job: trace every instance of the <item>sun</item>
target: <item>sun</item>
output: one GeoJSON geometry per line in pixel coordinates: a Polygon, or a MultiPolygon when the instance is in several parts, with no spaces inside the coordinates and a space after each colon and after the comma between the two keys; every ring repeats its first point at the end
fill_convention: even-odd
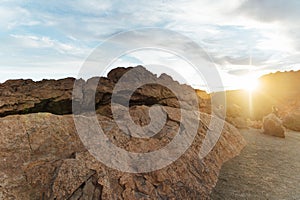
{"type": "Polygon", "coordinates": [[[245,90],[246,90],[250,92],[254,92],[253,91],[257,90],[257,89],[259,86],[259,82],[257,78],[252,76],[246,76],[242,77],[240,84],[241,84],[240,86],[245,90]]]}

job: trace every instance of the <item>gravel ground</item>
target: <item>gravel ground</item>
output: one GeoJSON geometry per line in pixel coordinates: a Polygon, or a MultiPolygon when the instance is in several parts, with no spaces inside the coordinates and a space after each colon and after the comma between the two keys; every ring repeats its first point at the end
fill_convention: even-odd
{"type": "Polygon", "coordinates": [[[248,144],[243,150],[240,155],[224,164],[221,170],[218,183],[212,193],[211,197],[213,200],[224,199],[228,200],[235,199],[242,199],[257,200],[261,199],[280,200],[286,199],[300,200],[300,132],[287,131],[285,139],[265,135],[260,133],[261,130],[251,129],[249,130],[241,130],[241,132],[248,144]]]}

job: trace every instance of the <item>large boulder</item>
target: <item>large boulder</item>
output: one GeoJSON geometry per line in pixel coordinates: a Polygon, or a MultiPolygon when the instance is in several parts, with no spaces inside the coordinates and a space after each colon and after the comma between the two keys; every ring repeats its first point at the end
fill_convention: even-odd
{"type": "Polygon", "coordinates": [[[283,126],[282,125],[282,121],[273,113],[271,113],[263,118],[263,130],[265,134],[278,137],[285,138],[285,130],[283,126]]]}
{"type": "Polygon", "coordinates": [[[296,131],[300,131],[300,109],[293,111],[287,114],[287,116],[285,116],[283,120],[283,124],[286,128],[296,131]]]}
{"type": "MultiPolygon", "coordinates": [[[[72,115],[59,116],[45,113],[39,114],[15,115],[0,118],[0,159],[0,199],[22,199],[26,200],[43,199],[165,199],[207,199],[212,189],[216,184],[219,171],[223,163],[237,155],[245,145],[245,141],[237,129],[226,123],[217,143],[209,154],[204,159],[200,159],[198,154],[211,117],[207,114],[201,113],[201,123],[193,143],[187,151],[176,161],[162,169],[146,173],[131,174],[109,168],[95,159],[82,144],[76,132],[72,115]]],[[[179,125],[180,113],[179,109],[168,107],[164,107],[169,116],[165,126],[157,135],[146,140],[129,137],[121,131],[112,119],[98,114],[98,120],[106,134],[113,143],[122,148],[132,152],[147,152],[156,150],[161,148],[170,142],[177,130],[181,130],[179,125]]],[[[134,122],[142,124],[149,122],[149,118],[145,114],[150,108],[146,106],[136,106],[131,108],[131,112],[134,122]]],[[[215,131],[221,123],[215,124],[215,131]]],[[[177,133],[183,135],[184,131],[177,133]]]]}

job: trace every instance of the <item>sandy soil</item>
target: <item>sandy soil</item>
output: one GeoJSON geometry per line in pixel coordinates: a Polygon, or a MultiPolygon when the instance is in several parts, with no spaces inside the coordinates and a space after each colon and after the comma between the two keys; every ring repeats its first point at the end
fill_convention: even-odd
{"type": "Polygon", "coordinates": [[[242,199],[257,200],[261,199],[280,200],[287,199],[300,200],[300,132],[287,131],[285,139],[278,138],[261,134],[260,130],[252,129],[249,130],[241,130],[241,132],[247,141],[247,145],[239,156],[225,163],[222,168],[217,185],[213,191],[211,197],[213,200],[224,199],[242,199]]]}

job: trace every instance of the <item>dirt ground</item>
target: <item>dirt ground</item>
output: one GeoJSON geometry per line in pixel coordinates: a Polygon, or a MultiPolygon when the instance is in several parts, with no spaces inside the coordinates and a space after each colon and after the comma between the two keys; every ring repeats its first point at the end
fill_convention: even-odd
{"type": "Polygon", "coordinates": [[[241,130],[242,135],[243,135],[248,143],[240,155],[224,164],[221,170],[218,183],[217,184],[211,195],[211,199],[216,200],[223,199],[227,200],[236,199],[261,200],[259,199],[280,200],[286,199],[289,200],[300,200],[300,132],[287,131],[285,139],[265,135],[260,133],[261,130],[251,129],[249,130],[241,130]]]}

